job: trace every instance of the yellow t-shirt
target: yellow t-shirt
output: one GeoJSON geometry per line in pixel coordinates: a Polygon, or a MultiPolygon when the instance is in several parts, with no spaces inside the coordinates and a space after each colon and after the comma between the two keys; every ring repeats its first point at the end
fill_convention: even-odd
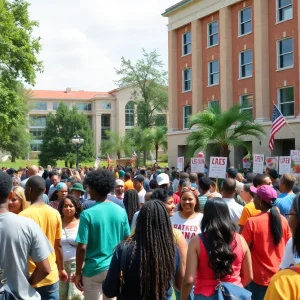
{"type": "Polygon", "coordinates": [[[238,225],[244,226],[249,218],[254,216],[262,212],[260,210],[256,210],[255,206],[252,200],[250,203],[246,204],[244,208],[243,209],[238,225]]]}
{"type": "MultiPolygon", "coordinates": [[[[270,283],[266,294],[264,300],[289,300],[294,299],[292,300],[300,299],[300,275],[294,271],[289,269],[285,269],[280,271],[273,276],[270,283]]],[[[300,268],[300,263],[296,267],[300,268]]]]}
{"type": "Polygon", "coordinates": [[[128,181],[124,182],[124,191],[131,190],[135,189],[134,188],[132,180],[126,180],[128,181]]]}
{"type": "MultiPolygon", "coordinates": [[[[55,240],[61,239],[62,235],[62,223],[60,215],[57,210],[54,209],[46,204],[34,204],[22,211],[19,215],[32,219],[40,226],[42,230],[45,234],[54,249],[55,240]]],[[[33,287],[41,287],[51,285],[55,283],[59,280],[58,275],[58,268],[57,270],[55,251],[53,251],[48,258],[51,269],[50,274],[43,280],[33,287]]],[[[34,271],[35,267],[34,263],[30,258],[29,263],[29,270],[30,274],[34,271]]]]}

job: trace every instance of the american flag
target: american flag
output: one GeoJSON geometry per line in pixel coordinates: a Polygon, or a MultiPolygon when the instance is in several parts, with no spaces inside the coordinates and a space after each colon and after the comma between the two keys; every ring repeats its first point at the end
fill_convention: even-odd
{"type": "Polygon", "coordinates": [[[274,137],[277,132],[287,123],[284,117],[276,105],[274,104],[273,112],[272,117],[272,125],[270,137],[269,143],[269,147],[272,151],[273,150],[274,144],[274,137]]]}

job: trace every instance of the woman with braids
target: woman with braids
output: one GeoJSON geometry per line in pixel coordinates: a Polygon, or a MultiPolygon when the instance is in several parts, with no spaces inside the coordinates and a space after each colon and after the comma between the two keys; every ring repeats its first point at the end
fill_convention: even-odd
{"type": "Polygon", "coordinates": [[[251,251],[253,270],[253,280],[248,288],[252,293],[253,299],[258,300],[264,299],[265,294],[271,279],[273,275],[279,271],[281,261],[283,257],[286,244],[291,235],[286,217],[280,215],[278,208],[274,204],[277,197],[277,193],[275,189],[268,185],[263,185],[258,188],[251,186],[250,189],[254,194],[254,204],[256,209],[261,211],[261,213],[253,217],[249,218],[244,227],[242,234],[248,244],[251,251]]]}
{"type": "Polygon", "coordinates": [[[241,287],[245,286],[251,282],[252,276],[251,258],[250,251],[246,242],[242,236],[235,232],[236,228],[231,219],[228,207],[225,201],[220,198],[213,198],[208,199],[204,207],[204,215],[201,225],[201,230],[203,234],[203,238],[205,238],[210,249],[208,253],[199,235],[192,238],[188,248],[187,263],[185,275],[182,287],[182,299],[187,299],[194,282],[194,300],[211,299],[215,299],[217,293],[215,289],[218,284],[215,274],[218,274],[220,280],[224,282],[229,282],[237,285],[241,287]]]}
{"type": "Polygon", "coordinates": [[[180,255],[174,244],[173,232],[168,213],[162,201],[152,200],[145,203],[140,211],[137,221],[135,233],[125,244],[121,243],[114,252],[110,267],[103,285],[103,291],[107,298],[111,298],[119,295],[120,289],[120,271],[122,252],[126,250],[126,265],[124,269],[124,284],[122,290],[122,300],[167,300],[172,299],[172,287],[173,281],[177,289],[180,289],[183,272],[180,262],[180,255]]]}
{"type": "Polygon", "coordinates": [[[124,198],[123,203],[128,217],[129,225],[131,226],[133,218],[133,217],[138,210],[139,212],[139,199],[138,194],[136,190],[127,190],[124,194],[124,198]]]}
{"type": "MultiPolygon", "coordinates": [[[[81,201],[76,197],[72,195],[68,195],[60,201],[58,206],[58,210],[61,216],[63,229],[62,234],[61,243],[63,252],[64,264],[64,268],[68,274],[68,277],[71,278],[74,273],[75,275],[76,267],[76,248],[77,246],[76,239],[78,231],[80,215],[82,211],[81,201]]],[[[59,281],[59,299],[62,300],[79,300],[84,299],[83,293],[78,290],[73,282],[69,281],[65,282],[59,281]]]]}
{"type": "Polygon", "coordinates": [[[293,270],[290,269],[291,266],[298,268],[298,272],[300,272],[300,193],[294,199],[290,212],[285,215],[289,217],[288,223],[292,232],[292,238],[288,242],[286,246],[285,252],[284,259],[281,264],[281,268],[286,268],[286,270],[282,270],[272,277],[271,281],[268,288],[265,298],[265,300],[269,300],[280,299],[285,300],[296,299],[300,299],[300,273],[298,274],[293,270]],[[282,266],[284,262],[285,266],[282,266]]]}

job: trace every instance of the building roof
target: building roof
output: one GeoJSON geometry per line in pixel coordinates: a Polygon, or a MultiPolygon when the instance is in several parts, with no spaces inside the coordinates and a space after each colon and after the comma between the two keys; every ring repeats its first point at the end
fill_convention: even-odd
{"type": "Polygon", "coordinates": [[[193,2],[195,0],[183,0],[170,7],[165,10],[165,11],[162,15],[162,16],[166,17],[170,16],[168,15],[174,12],[178,9],[184,6],[189,3],[193,2]]]}
{"type": "Polygon", "coordinates": [[[97,96],[104,97],[111,97],[111,95],[107,92],[103,92],[83,91],[73,91],[70,89],[66,89],[65,91],[51,90],[33,90],[31,91],[31,95],[33,99],[84,99],[88,100],[93,98],[97,96]]]}

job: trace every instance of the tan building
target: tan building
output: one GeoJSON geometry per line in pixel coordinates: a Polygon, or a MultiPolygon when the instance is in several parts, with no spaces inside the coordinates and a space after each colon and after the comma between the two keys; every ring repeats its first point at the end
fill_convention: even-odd
{"type": "Polygon", "coordinates": [[[124,135],[126,130],[132,128],[135,124],[135,106],[131,99],[132,88],[128,87],[113,90],[109,92],[72,91],[70,87],[64,91],[42,90],[33,90],[31,103],[32,109],[29,114],[30,119],[35,121],[31,122],[30,129],[33,139],[31,147],[33,157],[39,153],[42,141],[41,136],[46,124],[46,117],[50,112],[55,113],[61,101],[69,107],[77,106],[78,110],[87,115],[93,132],[97,156],[99,153],[99,146],[107,137],[105,133],[106,130],[116,131],[124,135]]]}
{"type": "MultiPolygon", "coordinates": [[[[176,157],[185,155],[186,143],[186,138],[190,131],[186,129],[187,120],[189,116],[202,110],[205,106],[220,105],[223,111],[235,103],[249,103],[247,109],[251,110],[255,121],[261,123],[266,132],[266,136],[260,140],[256,139],[248,139],[252,153],[265,154],[266,156],[289,155],[290,149],[300,149],[300,111],[299,88],[299,54],[300,0],[265,0],[184,0],[165,10],[164,16],[168,18],[169,62],[169,114],[168,153],[170,165],[176,165],[176,157]],[[295,133],[290,130],[288,126],[283,127],[275,136],[275,145],[272,153],[269,148],[269,139],[273,106],[273,102],[276,103],[295,133]]],[[[241,162],[242,157],[245,153],[245,149],[233,148],[231,152],[231,162],[238,166],[241,162]]],[[[214,153],[209,148],[206,157],[214,153]]]]}

